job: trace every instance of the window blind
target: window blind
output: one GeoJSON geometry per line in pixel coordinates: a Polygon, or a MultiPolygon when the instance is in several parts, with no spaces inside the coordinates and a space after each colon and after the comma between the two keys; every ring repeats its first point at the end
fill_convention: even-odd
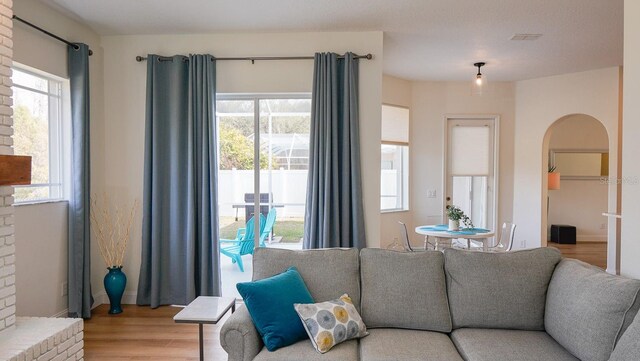
{"type": "Polygon", "coordinates": [[[406,145],[409,143],[409,109],[395,106],[386,105],[382,105],[382,116],[381,139],[383,143],[399,144],[406,145]]]}
{"type": "Polygon", "coordinates": [[[451,164],[451,176],[488,176],[490,169],[490,127],[486,126],[453,126],[451,129],[450,156],[451,164]]]}

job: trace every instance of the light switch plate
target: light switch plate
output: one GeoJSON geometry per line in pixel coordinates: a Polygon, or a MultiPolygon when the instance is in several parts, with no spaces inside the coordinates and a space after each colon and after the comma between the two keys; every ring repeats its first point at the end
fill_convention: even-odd
{"type": "Polygon", "coordinates": [[[428,190],[427,193],[427,197],[430,198],[436,198],[436,190],[428,190]]]}

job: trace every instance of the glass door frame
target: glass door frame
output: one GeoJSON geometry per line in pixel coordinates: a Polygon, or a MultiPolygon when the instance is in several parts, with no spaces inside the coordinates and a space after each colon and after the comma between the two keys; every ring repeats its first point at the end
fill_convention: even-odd
{"type": "Polygon", "coordinates": [[[442,184],[443,194],[442,201],[443,219],[446,223],[447,218],[446,213],[446,207],[450,201],[451,195],[449,194],[452,190],[450,189],[449,182],[450,177],[449,172],[449,124],[452,122],[465,120],[476,121],[486,121],[492,123],[493,129],[493,182],[487,182],[493,189],[492,195],[493,199],[492,224],[488,225],[492,231],[497,231],[498,227],[499,201],[499,150],[500,128],[500,116],[496,114],[474,115],[476,114],[447,114],[444,118],[443,155],[443,161],[442,184]]]}
{"type": "MultiPolygon", "coordinates": [[[[302,92],[298,93],[217,93],[215,101],[226,100],[253,101],[254,103],[254,167],[254,215],[261,214],[260,209],[261,205],[260,200],[260,115],[260,100],[271,99],[311,99],[311,93],[307,92],[302,92]]],[[[254,227],[254,248],[258,248],[260,241],[260,226],[254,227]]],[[[258,222],[258,218],[254,218],[254,222],[258,222]]],[[[218,151],[218,157],[220,156],[218,151]]]]}

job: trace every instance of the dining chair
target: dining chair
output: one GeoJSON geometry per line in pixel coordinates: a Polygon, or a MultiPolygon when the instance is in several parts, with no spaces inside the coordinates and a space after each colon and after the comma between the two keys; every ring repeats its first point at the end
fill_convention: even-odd
{"type": "Polygon", "coordinates": [[[500,237],[496,245],[491,247],[488,247],[488,251],[493,252],[508,252],[512,250],[514,239],[516,225],[510,222],[504,222],[501,228],[500,237]]]}
{"type": "Polygon", "coordinates": [[[406,252],[412,252],[437,249],[435,245],[428,241],[428,237],[425,235],[425,247],[421,249],[416,248],[411,245],[408,234],[407,228],[405,223],[398,221],[401,229],[401,234],[403,241],[403,245],[406,252]]]}
{"type": "Polygon", "coordinates": [[[399,221],[398,223],[399,223],[401,231],[401,236],[403,241],[403,245],[405,249],[406,252],[414,252],[414,250],[410,242],[406,225],[405,223],[399,221]]]}

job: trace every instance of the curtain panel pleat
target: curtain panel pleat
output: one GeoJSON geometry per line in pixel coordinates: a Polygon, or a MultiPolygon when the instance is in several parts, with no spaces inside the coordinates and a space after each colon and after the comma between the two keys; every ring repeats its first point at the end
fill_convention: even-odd
{"type": "Polygon", "coordinates": [[[78,49],[68,46],[68,67],[70,90],[71,120],[71,177],[68,218],[68,316],[76,318],[90,318],[93,301],[91,290],[91,271],[90,196],[90,130],[89,47],[85,44],[78,43],[78,49]]]}
{"type": "Polygon", "coordinates": [[[362,197],[358,103],[358,61],[352,53],[347,53],[340,60],[335,53],[315,53],[312,99],[309,170],[305,211],[305,227],[303,245],[304,249],[342,247],[351,247],[362,248],[366,246],[362,197]]]}
{"type": "Polygon", "coordinates": [[[166,304],[187,304],[198,296],[219,296],[221,291],[219,267],[218,230],[217,164],[215,106],[215,64],[211,55],[174,56],[171,61],[161,61],[157,55],[149,55],[147,63],[147,91],[143,204],[142,246],[141,265],[137,299],[138,305],[149,305],[154,308],[166,304]]]}

